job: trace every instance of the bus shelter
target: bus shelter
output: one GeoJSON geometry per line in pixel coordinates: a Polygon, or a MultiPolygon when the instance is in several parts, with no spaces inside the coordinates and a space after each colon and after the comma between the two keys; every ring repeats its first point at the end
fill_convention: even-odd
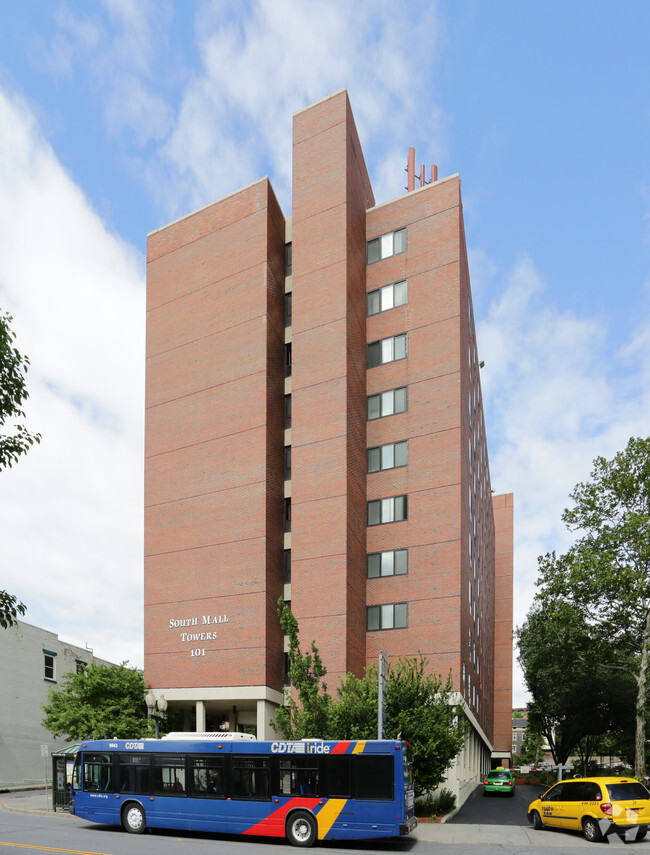
{"type": "Polygon", "coordinates": [[[52,755],[52,803],[54,811],[61,810],[68,810],[71,803],[72,779],[72,773],[74,764],[74,760],[80,746],[80,744],[71,745],[57,752],[52,755]]]}

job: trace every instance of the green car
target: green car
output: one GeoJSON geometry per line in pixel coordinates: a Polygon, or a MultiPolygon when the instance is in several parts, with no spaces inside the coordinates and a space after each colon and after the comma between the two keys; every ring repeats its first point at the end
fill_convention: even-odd
{"type": "Polygon", "coordinates": [[[484,796],[493,793],[502,793],[513,796],[515,789],[515,779],[513,773],[509,770],[502,768],[490,771],[485,777],[483,783],[484,787],[483,792],[484,796]]]}

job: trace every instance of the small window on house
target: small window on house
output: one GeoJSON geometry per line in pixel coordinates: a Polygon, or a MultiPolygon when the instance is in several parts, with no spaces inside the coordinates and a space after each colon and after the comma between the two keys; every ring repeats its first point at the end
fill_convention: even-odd
{"type": "Polygon", "coordinates": [[[406,494],[398,496],[369,501],[367,504],[367,522],[368,526],[378,525],[393,522],[402,521],[408,519],[408,507],[406,494]]]}
{"type": "Polygon", "coordinates": [[[406,358],[407,354],[407,334],[403,333],[398,335],[367,344],[367,366],[369,369],[377,366],[406,358]]]}
{"type": "Polygon", "coordinates": [[[55,652],[44,650],[44,679],[50,681],[56,682],[56,658],[57,654],[55,652]]]}
{"type": "Polygon", "coordinates": [[[401,387],[391,390],[368,396],[367,400],[368,416],[368,420],[372,420],[400,413],[406,412],[408,408],[407,387],[401,387]]]}
{"type": "Polygon", "coordinates": [[[404,280],[399,282],[390,284],[378,289],[372,291],[367,294],[367,315],[370,316],[389,310],[407,303],[408,295],[407,281],[404,280]]]}

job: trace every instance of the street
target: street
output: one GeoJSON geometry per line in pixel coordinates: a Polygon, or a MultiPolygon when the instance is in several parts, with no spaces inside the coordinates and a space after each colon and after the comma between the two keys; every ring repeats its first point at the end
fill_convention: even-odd
{"type": "MultiPolygon", "coordinates": [[[[639,854],[650,852],[650,840],[627,845],[615,836],[604,843],[590,844],[581,835],[551,830],[535,832],[526,820],[527,807],[536,795],[535,787],[517,787],[514,797],[484,797],[479,786],[457,815],[445,824],[422,823],[411,837],[376,841],[321,843],[311,851],[332,853],[358,853],[362,855],[379,855],[383,853],[414,853],[418,855],[504,855],[560,855],[586,849],[591,850],[605,846],[616,848],[632,845],[639,854]]],[[[1,805],[18,808],[29,803],[31,798],[0,796],[0,855],[5,853],[54,852],[76,855],[177,855],[182,851],[196,855],[270,855],[295,851],[288,842],[265,838],[250,838],[182,832],[159,831],[131,836],[119,828],[80,821],[66,813],[44,814],[11,812],[1,805]]]]}

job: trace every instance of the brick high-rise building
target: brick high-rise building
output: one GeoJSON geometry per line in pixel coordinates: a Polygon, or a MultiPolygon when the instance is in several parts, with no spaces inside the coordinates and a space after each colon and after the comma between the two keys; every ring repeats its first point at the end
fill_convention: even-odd
{"type": "Polygon", "coordinates": [[[376,206],[346,92],[342,91],[294,115],[292,217],[286,219],[266,178],[151,234],[148,239],[145,530],[145,677],[172,707],[185,709],[187,729],[254,726],[259,736],[270,736],[269,717],[283,699],[284,642],[276,611],[279,596],[291,601],[304,643],[315,640],[327,667],[331,690],[348,670],[358,674],[385,649],[389,657],[425,655],[433,672],[451,676],[473,730],[455,771],[461,786],[510,751],[512,656],[512,495],[492,497],[458,175],[435,180],[390,202],[376,206]]]}

